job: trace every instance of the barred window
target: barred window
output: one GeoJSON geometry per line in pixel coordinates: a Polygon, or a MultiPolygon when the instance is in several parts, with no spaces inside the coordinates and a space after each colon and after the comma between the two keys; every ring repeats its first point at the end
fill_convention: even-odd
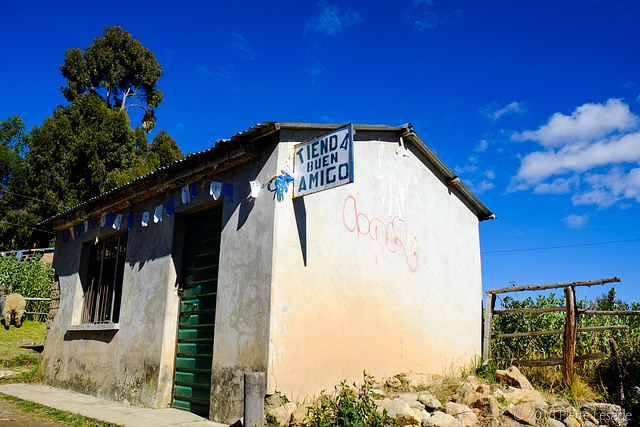
{"type": "Polygon", "coordinates": [[[121,299],[124,268],[128,233],[121,234],[100,240],[95,245],[91,245],[91,252],[89,262],[87,279],[85,283],[84,305],[82,322],[91,324],[118,323],[121,299]]]}

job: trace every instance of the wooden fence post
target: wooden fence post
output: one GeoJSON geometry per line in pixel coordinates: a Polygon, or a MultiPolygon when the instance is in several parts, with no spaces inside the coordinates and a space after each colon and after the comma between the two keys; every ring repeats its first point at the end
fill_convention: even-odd
{"type": "Polygon", "coordinates": [[[611,351],[611,354],[614,360],[615,367],[616,373],[616,383],[618,391],[618,395],[617,404],[622,407],[624,400],[624,392],[622,378],[622,371],[619,359],[619,353],[618,355],[617,345],[614,338],[610,338],[609,343],[611,351]]]}
{"type": "Polygon", "coordinates": [[[575,299],[575,289],[571,286],[565,287],[566,311],[566,321],[564,333],[563,354],[563,366],[562,370],[563,376],[563,381],[565,385],[569,385],[573,382],[574,370],[575,352],[577,333],[577,313],[575,299]]]}
{"type": "Polygon", "coordinates": [[[495,306],[496,294],[487,292],[486,294],[485,307],[483,336],[482,349],[483,363],[487,363],[490,357],[491,340],[492,328],[492,319],[494,307],[495,306]]]}

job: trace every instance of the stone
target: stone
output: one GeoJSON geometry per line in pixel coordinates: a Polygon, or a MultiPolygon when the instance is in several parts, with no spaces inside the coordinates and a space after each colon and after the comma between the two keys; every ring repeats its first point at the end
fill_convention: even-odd
{"type": "Polygon", "coordinates": [[[527,378],[519,371],[517,367],[512,366],[505,370],[497,370],[495,374],[496,379],[506,382],[509,385],[523,389],[529,390],[533,389],[533,388],[527,378]]]}
{"type": "Polygon", "coordinates": [[[401,393],[398,395],[398,399],[399,398],[406,401],[417,400],[419,394],[415,393],[407,392],[409,393],[401,393]]]}
{"type": "Polygon", "coordinates": [[[478,400],[481,396],[476,390],[476,385],[468,383],[464,383],[458,390],[456,394],[456,402],[461,403],[468,406],[473,406],[473,403],[478,400]]]}
{"type": "Polygon", "coordinates": [[[462,426],[469,427],[475,427],[478,423],[478,419],[476,415],[471,408],[466,405],[458,403],[450,402],[445,403],[445,409],[447,414],[454,416],[459,419],[462,426]]]}
{"type": "Polygon", "coordinates": [[[442,403],[432,394],[428,392],[421,392],[418,396],[418,401],[422,403],[427,409],[434,410],[439,410],[443,408],[442,403]]]}
{"type": "Polygon", "coordinates": [[[404,378],[407,382],[409,386],[414,389],[418,388],[423,387],[432,383],[434,376],[430,374],[427,374],[411,372],[404,375],[404,378]]]}
{"type": "Polygon", "coordinates": [[[402,383],[397,377],[393,376],[395,377],[385,378],[384,380],[384,384],[391,388],[397,388],[402,386],[402,383]]]}
{"type": "Polygon", "coordinates": [[[265,404],[267,412],[271,409],[281,406],[285,403],[285,402],[280,392],[275,392],[277,393],[267,395],[265,398],[265,404]]]}
{"type": "Polygon", "coordinates": [[[562,422],[564,423],[566,427],[582,427],[580,422],[575,418],[573,417],[568,417],[562,422]]]}
{"type": "Polygon", "coordinates": [[[407,400],[401,399],[404,400],[412,409],[416,409],[419,411],[425,409],[425,405],[420,402],[416,400],[407,400]]]}
{"type": "Polygon", "coordinates": [[[290,419],[290,425],[304,425],[308,415],[309,411],[309,407],[307,406],[298,406],[292,413],[290,419]]]}
{"type": "Polygon", "coordinates": [[[522,403],[533,403],[539,406],[545,408],[549,406],[546,401],[542,395],[538,391],[531,389],[523,389],[515,388],[511,387],[507,393],[502,393],[502,396],[510,403],[514,404],[514,405],[522,403]]]}
{"type": "Polygon", "coordinates": [[[423,420],[422,427],[460,427],[460,422],[456,418],[452,416],[439,411],[436,411],[429,417],[423,420]]]}
{"type": "Polygon", "coordinates": [[[424,411],[423,409],[421,410],[416,408],[412,408],[413,413],[414,411],[414,416],[417,421],[417,425],[421,425],[422,421],[425,419],[425,415],[422,413],[425,412],[428,416],[428,412],[424,411]]]}
{"type": "Polygon", "coordinates": [[[396,398],[387,404],[385,408],[389,416],[393,417],[398,419],[401,425],[415,424],[420,422],[412,408],[402,399],[396,398]]]}
{"type": "Polygon", "coordinates": [[[583,419],[585,423],[588,422],[597,425],[599,424],[599,420],[598,422],[593,415],[587,412],[583,412],[585,413],[582,413],[583,419]]]}
{"type": "Polygon", "coordinates": [[[620,406],[611,404],[590,402],[581,405],[580,410],[584,413],[590,414],[598,421],[600,425],[606,425],[612,427],[626,427],[628,424],[628,418],[624,411],[620,406]]]}
{"type": "Polygon", "coordinates": [[[370,390],[374,397],[377,398],[381,399],[387,397],[387,393],[383,390],[378,388],[375,388],[370,390]]]}
{"type": "Polygon", "coordinates": [[[380,413],[384,412],[383,411],[386,407],[391,401],[391,399],[387,398],[383,398],[385,399],[376,399],[373,401],[374,403],[377,407],[377,411],[380,413]]]}
{"type": "Polygon", "coordinates": [[[479,384],[476,389],[475,391],[482,394],[490,394],[490,386],[485,384],[479,384]]]}
{"type": "Polygon", "coordinates": [[[579,411],[574,407],[565,399],[552,399],[547,410],[548,417],[561,421],[565,420],[566,418],[571,417],[578,418],[580,415],[579,411]]]}
{"type": "Polygon", "coordinates": [[[557,419],[550,418],[546,420],[545,425],[547,427],[565,427],[565,424],[557,419]]]}
{"type": "Polygon", "coordinates": [[[536,403],[528,402],[526,403],[520,403],[512,406],[508,408],[505,412],[519,422],[528,424],[533,426],[540,422],[546,418],[546,411],[535,404],[536,403]]]}
{"type": "Polygon", "coordinates": [[[498,418],[499,426],[502,427],[523,427],[523,424],[522,424],[510,417],[505,415],[503,415],[498,418]]]}
{"type": "Polygon", "coordinates": [[[487,396],[483,396],[478,399],[474,402],[472,406],[479,409],[482,415],[486,417],[497,417],[500,413],[500,407],[496,399],[489,395],[487,396]]]}
{"type": "Polygon", "coordinates": [[[292,414],[297,407],[296,403],[290,402],[285,404],[278,407],[272,409],[267,412],[273,416],[278,423],[282,426],[288,426],[292,414]]]}

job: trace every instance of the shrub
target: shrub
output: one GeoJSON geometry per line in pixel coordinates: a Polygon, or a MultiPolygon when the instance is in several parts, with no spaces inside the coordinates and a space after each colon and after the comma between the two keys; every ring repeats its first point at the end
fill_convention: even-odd
{"type": "Polygon", "coordinates": [[[388,415],[386,411],[379,413],[373,399],[372,385],[374,381],[372,377],[364,373],[364,382],[360,387],[350,386],[343,382],[338,386],[335,395],[322,394],[318,405],[309,408],[309,426],[314,427],[325,427],[338,426],[342,427],[391,426],[399,426],[398,421],[388,415]]]}

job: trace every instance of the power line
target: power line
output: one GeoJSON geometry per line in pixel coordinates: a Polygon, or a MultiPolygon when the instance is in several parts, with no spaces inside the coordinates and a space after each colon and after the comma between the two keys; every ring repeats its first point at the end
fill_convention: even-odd
{"type": "Polygon", "coordinates": [[[56,235],[55,234],[57,233],[51,232],[51,231],[33,227],[28,226],[20,224],[11,223],[11,222],[4,220],[6,219],[1,219],[0,222],[15,226],[22,227],[33,230],[47,233],[56,235]]]}
{"type": "Polygon", "coordinates": [[[44,203],[50,204],[54,206],[61,207],[65,208],[65,207],[62,203],[58,203],[58,204],[39,199],[24,195],[12,192],[4,189],[0,189],[0,193],[5,193],[10,194],[32,200],[44,203]]]}
{"type": "Polygon", "coordinates": [[[640,241],[640,237],[635,239],[621,240],[615,240],[599,242],[595,242],[579,244],[566,245],[556,246],[543,247],[520,249],[499,250],[493,251],[481,251],[481,254],[505,253],[516,252],[534,251],[541,250],[557,249],[566,248],[588,246],[600,245],[618,243],[624,243],[640,241]]]}

